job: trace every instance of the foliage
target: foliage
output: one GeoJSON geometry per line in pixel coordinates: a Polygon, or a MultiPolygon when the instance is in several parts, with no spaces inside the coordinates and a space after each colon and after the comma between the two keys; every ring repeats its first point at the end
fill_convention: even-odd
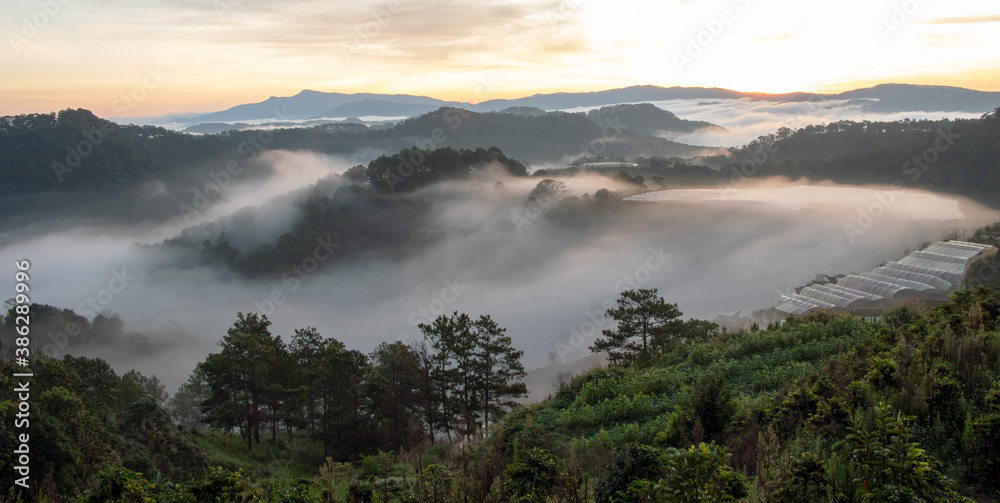
{"type": "Polygon", "coordinates": [[[504,481],[506,493],[513,497],[512,501],[544,503],[548,496],[558,493],[568,477],[565,462],[538,447],[523,451],[520,451],[515,458],[504,470],[504,481]]]}
{"type": "MultiPolygon", "coordinates": [[[[102,119],[85,109],[65,109],[56,113],[0,116],[0,202],[3,218],[30,214],[37,218],[73,214],[85,217],[137,222],[145,220],[164,221],[177,215],[179,204],[194,206],[193,190],[202,191],[211,178],[209,174],[221,171],[227,175],[226,166],[230,163],[238,168],[241,183],[270,174],[263,164],[252,162],[258,149],[249,149],[248,138],[258,133],[238,133],[230,138],[188,135],[159,127],[118,124],[102,119]]],[[[206,205],[216,201],[205,198],[206,205]]]]}
{"type": "Polygon", "coordinates": [[[602,352],[607,351],[612,362],[629,362],[650,357],[655,347],[661,347],[676,338],[676,319],[682,315],[676,304],[669,304],[661,297],[657,295],[657,289],[624,290],[617,301],[617,307],[608,309],[605,314],[617,322],[617,328],[603,330],[604,339],[598,339],[590,349],[594,352],[602,352]]]}
{"type": "Polygon", "coordinates": [[[746,495],[746,484],[742,476],[731,468],[728,463],[730,455],[724,447],[701,443],[684,450],[669,447],[661,459],[662,478],[658,480],[638,480],[629,485],[629,491],[631,495],[639,494],[648,495],[649,501],[675,503],[736,501],[746,495]]]}
{"type": "Polygon", "coordinates": [[[851,484],[855,487],[855,496],[861,501],[893,501],[903,497],[910,501],[931,500],[954,495],[954,485],[936,469],[937,461],[912,440],[912,432],[908,424],[916,418],[905,415],[900,411],[894,415],[887,404],[879,403],[874,408],[870,426],[863,423],[861,414],[856,414],[852,426],[847,428],[848,433],[837,447],[846,462],[847,469],[852,478],[851,484]]]}
{"type": "MultiPolygon", "coordinates": [[[[663,501],[968,501],[959,493],[996,491],[996,455],[1000,437],[1000,292],[977,287],[954,294],[949,301],[924,313],[900,307],[875,320],[828,314],[788,320],[782,326],[749,332],[719,333],[671,343],[639,363],[592,370],[565,383],[553,399],[506,413],[520,375],[520,353],[493,319],[454,313],[422,327],[427,338],[413,345],[381,344],[368,356],[308,328],[296,331],[288,345],[270,331],[266,316],[239,314],[217,354],[210,355],[177,396],[166,403],[158,380],[134,371],[119,375],[102,360],[68,356],[59,361],[42,356],[32,359],[32,471],[45,473],[30,490],[51,499],[80,493],[82,501],[368,501],[663,501]],[[242,436],[213,429],[181,437],[164,405],[193,421],[191,402],[206,403],[204,420],[231,420],[224,428],[242,432],[242,436]]],[[[12,362],[0,364],[0,417],[11,423],[17,410],[12,362]]],[[[0,461],[10,464],[16,438],[8,429],[0,430],[0,461]]],[[[8,472],[0,488],[12,501],[19,497],[8,472]]]]}
{"type": "Polygon", "coordinates": [[[390,156],[382,156],[370,162],[364,172],[370,185],[380,191],[388,193],[410,191],[444,180],[456,180],[480,177],[489,180],[508,173],[517,176],[527,176],[526,167],[518,161],[507,158],[499,148],[468,150],[464,149],[458,150],[446,147],[433,150],[422,150],[414,147],[390,156]],[[504,169],[507,173],[489,171],[498,168],[504,169]]]}
{"type": "Polygon", "coordinates": [[[773,495],[773,502],[778,503],[792,503],[814,501],[825,501],[829,498],[829,494],[831,489],[827,474],[827,467],[824,461],[814,453],[805,452],[791,461],[789,466],[776,483],[777,487],[773,495]]]}

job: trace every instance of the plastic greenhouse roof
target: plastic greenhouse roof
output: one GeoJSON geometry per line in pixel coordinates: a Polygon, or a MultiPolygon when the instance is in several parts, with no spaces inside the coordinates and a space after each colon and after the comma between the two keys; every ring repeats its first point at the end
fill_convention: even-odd
{"type": "Polygon", "coordinates": [[[817,286],[821,286],[835,292],[839,291],[846,295],[852,295],[873,301],[883,300],[883,297],[870,293],[834,284],[827,284],[825,285],[814,285],[817,286]]]}
{"type": "Polygon", "coordinates": [[[973,257],[982,253],[983,249],[979,249],[955,243],[945,242],[940,243],[935,243],[923,250],[925,252],[951,256],[961,258],[967,261],[973,257]]]}
{"type": "Polygon", "coordinates": [[[948,281],[940,277],[929,274],[886,267],[879,267],[873,270],[873,273],[880,275],[893,277],[918,282],[929,285],[939,290],[946,291],[953,287],[954,283],[948,281]]]}
{"type": "Polygon", "coordinates": [[[774,309],[794,315],[804,314],[815,309],[851,309],[884,305],[880,301],[905,297],[912,297],[928,299],[943,299],[948,293],[962,282],[970,263],[980,255],[997,255],[997,249],[991,246],[960,241],[936,242],[921,251],[915,251],[896,262],[888,262],[870,272],[848,275],[835,284],[815,284],[802,288],[799,294],[782,296],[774,309]]]}
{"type": "Polygon", "coordinates": [[[965,271],[965,262],[955,262],[938,260],[934,258],[929,258],[925,256],[919,256],[912,254],[899,260],[898,263],[930,268],[957,273],[960,277],[965,271]]]}
{"type": "Polygon", "coordinates": [[[868,292],[886,298],[890,299],[900,292],[908,290],[908,288],[894,283],[890,283],[856,275],[850,275],[841,279],[838,283],[838,285],[853,289],[868,292]]]}
{"type": "Polygon", "coordinates": [[[801,296],[797,294],[791,295],[783,295],[779,300],[779,304],[775,309],[791,314],[803,314],[815,309],[833,309],[837,307],[836,305],[826,302],[801,296]]]}
{"type": "Polygon", "coordinates": [[[812,287],[806,287],[801,290],[799,295],[809,298],[833,304],[841,308],[847,308],[855,299],[851,299],[835,294],[819,290],[812,287]]]}
{"type": "Polygon", "coordinates": [[[884,268],[916,272],[936,276],[955,285],[961,281],[962,273],[935,267],[920,266],[916,265],[898,262],[888,262],[884,268]]]}
{"type": "Polygon", "coordinates": [[[879,281],[895,284],[918,291],[924,292],[925,291],[938,290],[934,287],[925,283],[880,274],[873,272],[868,273],[860,273],[859,276],[879,281]]]}

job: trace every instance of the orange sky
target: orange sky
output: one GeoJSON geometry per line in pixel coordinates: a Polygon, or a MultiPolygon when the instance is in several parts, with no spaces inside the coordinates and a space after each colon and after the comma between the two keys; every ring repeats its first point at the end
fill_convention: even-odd
{"type": "Polygon", "coordinates": [[[396,0],[368,2],[305,0],[268,1],[260,0],[50,0],[48,12],[37,1],[6,5],[1,24],[8,45],[0,50],[0,114],[42,112],[82,106],[107,117],[136,117],[178,112],[205,112],[311,89],[323,91],[408,93],[469,102],[524,96],[540,92],[598,90],[639,84],[722,87],[744,91],[777,92],[834,92],[886,82],[950,85],[1000,92],[1000,4],[994,1],[937,2],[930,0],[845,0],[835,4],[780,0],[623,0],[612,3],[595,0],[482,0],[477,2],[396,0]]]}

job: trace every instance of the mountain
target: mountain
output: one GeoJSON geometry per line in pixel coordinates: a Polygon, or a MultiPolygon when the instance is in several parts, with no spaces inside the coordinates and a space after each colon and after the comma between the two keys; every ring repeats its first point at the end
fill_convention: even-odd
{"type": "Polygon", "coordinates": [[[560,110],[581,107],[587,107],[626,103],[657,101],[676,99],[736,99],[744,97],[747,93],[718,88],[693,88],[677,87],[665,88],[657,86],[646,85],[593,92],[540,94],[516,99],[495,99],[478,104],[475,109],[479,111],[496,111],[511,107],[533,107],[549,110],[560,110]]]}
{"type": "Polygon", "coordinates": [[[747,99],[780,103],[787,102],[836,100],[871,100],[854,103],[871,112],[933,111],[987,113],[1000,104],[1000,93],[977,91],[958,87],[899,84],[882,84],[870,88],[858,89],[837,94],[823,94],[800,92],[777,94],[737,91],[724,88],[637,86],[591,92],[537,94],[523,98],[489,100],[475,105],[406,94],[334,93],[304,90],[292,97],[271,97],[259,103],[238,105],[222,111],[186,118],[188,124],[261,120],[296,120],[326,117],[401,116],[414,116],[430,112],[444,106],[484,112],[501,111],[514,107],[527,107],[545,110],[564,110],[576,108],[684,99],[712,100],[727,99],[747,99]]]}
{"type": "Polygon", "coordinates": [[[843,99],[865,98],[870,99],[905,99],[935,96],[951,96],[969,92],[971,90],[959,87],[901,84],[880,84],[872,87],[852,90],[835,95],[836,98],[843,99]]]}
{"type": "MultiPolygon", "coordinates": [[[[907,189],[914,187],[963,195],[995,208],[1000,208],[1000,173],[996,161],[1000,156],[1000,108],[980,119],[909,120],[890,122],[872,122],[840,121],[823,125],[812,125],[793,131],[785,129],[778,133],[761,137],[731,155],[730,162],[743,162],[747,159],[760,159],[763,152],[769,152],[755,168],[754,177],[784,176],[794,179],[805,177],[812,180],[826,180],[847,184],[887,184],[900,183],[907,189]],[[935,160],[917,162],[921,153],[936,150],[935,160]]],[[[738,163],[722,166],[722,173],[730,173],[740,169],[738,163]]]]}
{"type": "MultiPolygon", "coordinates": [[[[253,160],[260,149],[248,147],[247,139],[255,135],[230,133],[219,135],[194,136],[152,126],[122,125],[105,120],[84,109],[67,109],[56,113],[0,117],[0,230],[6,231],[48,216],[66,220],[104,218],[117,222],[162,221],[178,216],[179,204],[197,204],[195,193],[215,179],[225,179],[235,185],[253,181],[270,174],[269,168],[253,160]]],[[[220,201],[219,196],[205,199],[206,204],[220,201]]]]}
{"type": "Polygon", "coordinates": [[[877,101],[872,101],[861,105],[864,111],[874,113],[917,112],[957,112],[982,113],[1000,105],[1000,92],[983,92],[973,91],[950,95],[923,96],[910,98],[884,98],[877,101]]]}
{"type": "Polygon", "coordinates": [[[705,121],[693,121],[681,119],[674,114],[648,103],[639,104],[623,104],[604,107],[588,112],[587,117],[598,126],[605,127],[609,124],[618,121],[629,131],[642,135],[655,137],[671,133],[689,133],[700,129],[711,128],[722,130],[725,129],[705,121]]]}
{"type": "Polygon", "coordinates": [[[225,122],[269,119],[276,120],[309,119],[339,106],[366,100],[407,104],[432,105],[435,109],[444,106],[463,106],[461,103],[443,101],[423,96],[362,93],[354,94],[330,93],[308,90],[304,90],[294,96],[288,97],[271,97],[261,102],[234,106],[226,110],[207,114],[190,120],[191,123],[206,122],[225,122]]]}
{"type": "Polygon", "coordinates": [[[443,107],[433,112],[405,120],[393,127],[381,130],[349,131],[324,130],[316,128],[275,129],[270,148],[294,150],[313,150],[330,154],[351,154],[363,149],[379,149],[385,151],[398,151],[415,145],[425,149],[431,146],[464,149],[498,147],[513,158],[528,163],[558,162],[563,159],[598,155],[618,157],[633,156],[687,157],[720,154],[722,149],[688,145],[644,135],[629,128],[632,115],[624,111],[619,115],[620,124],[598,124],[588,118],[586,114],[557,112],[528,116],[497,112],[479,113],[457,108],[443,107]]]}
{"type": "Polygon", "coordinates": [[[882,84],[869,88],[859,89],[838,94],[835,98],[852,100],[847,104],[860,106],[863,111],[873,113],[922,112],[952,112],[987,113],[1000,105],[1000,92],[984,92],[949,86],[934,86],[899,84],[882,84]]]}
{"type": "Polygon", "coordinates": [[[443,105],[435,104],[403,103],[390,101],[370,99],[343,104],[315,117],[316,118],[347,117],[375,116],[390,117],[402,116],[406,117],[429,113],[441,107],[443,105]]]}

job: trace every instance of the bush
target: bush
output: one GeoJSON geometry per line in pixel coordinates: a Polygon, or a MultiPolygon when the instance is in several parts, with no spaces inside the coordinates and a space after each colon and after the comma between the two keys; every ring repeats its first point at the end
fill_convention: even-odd
{"type": "Polygon", "coordinates": [[[745,478],[729,466],[728,461],[731,456],[724,447],[702,443],[684,450],[668,449],[666,454],[661,458],[663,475],[658,481],[638,480],[629,485],[629,493],[636,499],[644,497],[653,502],[678,503],[701,502],[734,502],[747,495],[745,478]]]}
{"type": "Polygon", "coordinates": [[[662,476],[661,458],[663,454],[662,450],[654,447],[637,444],[628,444],[617,453],[614,463],[607,478],[599,482],[596,489],[597,502],[626,501],[631,500],[621,498],[625,497],[630,484],[637,479],[657,479],[662,476]]]}
{"type": "Polygon", "coordinates": [[[830,492],[830,485],[826,473],[826,463],[815,454],[810,452],[806,452],[791,461],[788,468],[778,481],[773,497],[774,503],[818,502],[827,500],[830,492]]]}
{"type": "Polygon", "coordinates": [[[153,501],[149,496],[154,484],[143,478],[142,474],[120,466],[113,466],[99,472],[92,480],[92,489],[86,492],[80,499],[81,503],[102,503],[109,502],[134,503],[144,503],[153,501]]]}
{"type": "Polygon", "coordinates": [[[855,498],[861,501],[935,501],[941,498],[956,498],[954,483],[938,471],[937,467],[939,463],[915,442],[911,442],[912,432],[909,425],[915,418],[911,416],[904,416],[901,411],[893,415],[889,406],[880,402],[874,408],[873,427],[866,427],[860,414],[856,414],[848,435],[836,447],[845,461],[855,489],[855,498]]]}
{"type": "Polygon", "coordinates": [[[707,439],[711,440],[721,434],[733,415],[735,407],[729,385],[721,374],[705,374],[690,387],[679,401],[675,410],[671,415],[667,427],[656,437],[656,441],[669,444],[675,444],[687,441],[700,442],[707,439]]]}
{"type": "Polygon", "coordinates": [[[519,452],[514,461],[508,465],[503,474],[505,493],[514,497],[512,501],[525,502],[546,502],[546,497],[558,493],[568,476],[565,462],[542,449],[534,448],[519,452]]]}

